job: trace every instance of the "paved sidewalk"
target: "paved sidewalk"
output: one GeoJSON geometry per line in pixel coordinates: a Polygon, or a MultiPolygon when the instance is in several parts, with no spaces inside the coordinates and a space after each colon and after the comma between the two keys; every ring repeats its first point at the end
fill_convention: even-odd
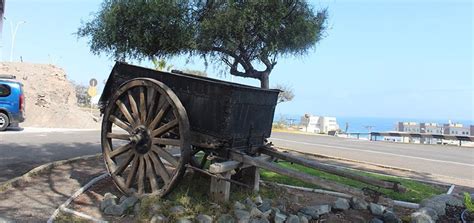
{"type": "Polygon", "coordinates": [[[53,213],[56,208],[64,202],[75,192],[81,187],[86,184],[95,177],[105,172],[105,168],[101,157],[82,161],[78,161],[58,166],[31,178],[31,180],[23,184],[12,187],[0,192],[0,220],[5,219],[12,220],[15,222],[46,222],[53,213]]]}

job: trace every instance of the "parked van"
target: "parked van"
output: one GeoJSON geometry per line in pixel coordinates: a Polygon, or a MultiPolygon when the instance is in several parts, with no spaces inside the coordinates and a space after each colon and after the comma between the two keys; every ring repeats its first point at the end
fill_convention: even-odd
{"type": "Polygon", "coordinates": [[[25,98],[23,90],[23,85],[18,81],[17,81],[15,76],[11,75],[4,75],[0,74],[0,131],[4,131],[8,127],[23,122],[25,119],[25,98]]]}

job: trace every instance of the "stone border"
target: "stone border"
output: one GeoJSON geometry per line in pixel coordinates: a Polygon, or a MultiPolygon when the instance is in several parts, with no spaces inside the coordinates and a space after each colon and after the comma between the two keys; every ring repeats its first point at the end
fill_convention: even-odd
{"type": "Polygon", "coordinates": [[[15,187],[23,183],[26,183],[30,181],[32,177],[33,177],[46,171],[50,170],[55,167],[66,164],[78,161],[85,161],[93,159],[100,157],[103,153],[97,153],[99,154],[82,156],[64,160],[56,161],[44,164],[34,168],[21,176],[17,177],[16,177],[5,182],[0,185],[0,192],[2,192],[10,188],[11,187],[15,187]]]}

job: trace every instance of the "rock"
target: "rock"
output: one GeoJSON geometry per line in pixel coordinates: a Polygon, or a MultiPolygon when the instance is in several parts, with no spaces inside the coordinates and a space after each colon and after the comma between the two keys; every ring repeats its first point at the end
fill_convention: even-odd
{"type": "Polygon", "coordinates": [[[419,212],[415,212],[411,214],[411,223],[435,223],[435,220],[434,220],[427,214],[419,212]]]}
{"type": "Polygon", "coordinates": [[[119,202],[120,203],[122,203],[126,198],[127,200],[127,196],[124,195],[120,197],[119,202]]]}
{"type": "Polygon", "coordinates": [[[300,222],[301,223],[308,223],[309,221],[307,217],[303,215],[301,216],[299,216],[300,222]]]}
{"type": "Polygon", "coordinates": [[[370,220],[369,223],[384,223],[384,221],[383,221],[378,218],[374,218],[370,220]]]}
{"type": "Polygon", "coordinates": [[[296,215],[290,215],[285,222],[286,223],[300,223],[300,220],[298,216],[296,215]]]}
{"type": "Polygon", "coordinates": [[[108,207],[112,205],[116,205],[116,201],[117,197],[114,195],[110,193],[106,193],[104,196],[103,200],[101,202],[100,206],[100,210],[103,211],[108,207]]]}
{"type": "Polygon", "coordinates": [[[246,198],[246,201],[245,199],[244,203],[248,209],[250,209],[254,207],[258,207],[257,206],[250,198],[246,198]]]}
{"type": "Polygon", "coordinates": [[[171,214],[176,215],[181,215],[185,213],[185,208],[183,206],[177,205],[178,206],[174,206],[170,208],[170,210],[171,214]]]}
{"type": "Polygon", "coordinates": [[[279,212],[275,212],[277,213],[274,213],[274,217],[273,219],[275,223],[281,223],[285,222],[285,221],[287,218],[287,216],[279,212]]]}
{"type": "Polygon", "coordinates": [[[235,210],[234,209],[234,214],[236,218],[239,222],[247,220],[247,221],[250,220],[250,213],[248,211],[242,210],[237,210],[239,209],[235,210]]]}
{"type": "Polygon", "coordinates": [[[254,208],[251,209],[250,213],[250,217],[252,218],[261,217],[263,214],[259,209],[254,207],[254,208]]]}
{"type": "Polygon", "coordinates": [[[132,197],[128,197],[123,200],[120,204],[120,206],[122,206],[124,210],[126,210],[132,207],[138,202],[138,198],[134,196],[130,196],[132,197]]]}
{"type": "Polygon", "coordinates": [[[164,216],[160,214],[156,214],[158,215],[155,215],[151,218],[150,223],[166,223],[168,222],[168,218],[167,218],[164,216]]]}
{"type": "Polygon", "coordinates": [[[453,206],[464,207],[464,204],[462,200],[457,198],[453,195],[449,194],[440,194],[442,195],[438,195],[431,198],[430,199],[434,201],[441,202],[442,202],[449,205],[453,206]]]}
{"type": "Polygon", "coordinates": [[[211,216],[203,214],[199,214],[196,218],[196,222],[199,223],[212,223],[213,219],[211,216]]]}
{"type": "Polygon", "coordinates": [[[420,202],[420,207],[422,208],[427,207],[432,209],[435,210],[438,216],[442,216],[446,214],[445,213],[446,203],[442,202],[435,201],[430,199],[425,199],[420,202]]]}
{"type": "Polygon", "coordinates": [[[140,203],[136,203],[133,209],[133,211],[135,215],[139,215],[141,208],[141,207],[140,203]]]}
{"type": "Polygon", "coordinates": [[[370,203],[369,208],[370,211],[373,215],[378,216],[382,216],[386,208],[386,207],[383,206],[378,204],[372,203],[370,203]]]}
{"type": "Polygon", "coordinates": [[[214,203],[213,202],[209,208],[212,210],[217,210],[221,208],[222,207],[218,204],[214,203]]]}
{"type": "Polygon", "coordinates": [[[270,221],[268,219],[264,218],[252,218],[251,220],[250,218],[250,223],[270,223],[270,221]]]}
{"type": "Polygon", "coordinates": [[[272,201],[269,199],[264,199],[262,203],[260,203],[262,204],[258,206],[258,209],[263,212],[265,212],[271,209],[271,207],[272,201]]]}
{"type": "Polygon", "coordinates": [[[346,199],[342,198],[338,198],[333,205],[332,208],[336,210],[348,210],[350,207],[349,201],[346,199]]]}
{"type": "Polygon", "coordinates": [[[270,216],[272,212],[272,210],[268,210],[265,212],[263,212],[261,217],[263,218],[267,218],[267,220],[270,216]]]}
{"type": "Polygon", "coordinates": [[[125,210],[122,206],[114,204],[111,205],[106,208],[105,207],[104,213],[108,215],[119,216],[123,215],[123,214],[125,210]]]}
{"type": "Polygon", "coordinates": [[[230,215],[229,214],[225,214],[223,215],[222,215],[218,218],[217,223],[233,223],[235,222],[234,218],[230,215]]]}
{"type": "Polygon", "coordinates": [[[435,221],[438,220],[438,216],[437,212],[433,209],[428,207],[422,207],[424,208],[420,208],[417,212],[419,212],[427,215],[431,217],[431,219],[435,221]]]}
{"type": "Polygon", "coordinates": [[[259,195],[257,196],[256,196],[255,200],[255,204],[258,206],[262,204],[263,202],[263,201],[260,195],[259,195]]]}
{"type": "Polygon", "coordinates": [[[234,203],[234,209],[238,209],[242,210],[246,209],[246,206],[243,204],[237,201],[234,203]]]}
{"type": "Polygon", "coordinates": [[[316,206],[308,206],[301,209],[300,212],[306,215],[308,215],[315,219],[318,219],[320,215],[328,213],[331,211],[331,206],[327,205],[318,205],[316,206]]]}
{"type": "Polygon", "coordinates": [[[192,221],[186,218],[181,218],[177,219],[176,223],[192,223],[192,221]]]}
{"type": "Polygon", "coordinates": [[[308,215],[304,214],[300,212],[299,212],[296,214],[300,217],[300,221],[302,217],[305,217],[308,221],[313,219],[312,218],[312,217],[308,215]]]}
{"type": "Polygon", "coordinates": [[[364,200],[356,197],[352,197],[351,200],[350,204],[353,209],[358,210],[366,210],[369,204],[364,200]]]}
{"type": "Polygon", "coordinates": [[[401,219],[398,218],[396,214],[390,211],[384,211],[386,212],[382,215],[382,219],[384,223],[400,223],[402,222],[401,219]]]}
{"type": "Polygon", "coordinates": [[[0,217],[0,223],[14,223],[15,221],[2,217],[0,217]]]}

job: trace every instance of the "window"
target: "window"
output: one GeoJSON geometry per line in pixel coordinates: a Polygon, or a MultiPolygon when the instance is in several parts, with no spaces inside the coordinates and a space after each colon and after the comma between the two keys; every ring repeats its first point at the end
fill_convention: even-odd
{"type": "Polygon", "coordinates": [[[0,97],[6,97],[10,95],[11,93],[11,89],[8,85],[2,84],[0,84],[0,97]]]}

